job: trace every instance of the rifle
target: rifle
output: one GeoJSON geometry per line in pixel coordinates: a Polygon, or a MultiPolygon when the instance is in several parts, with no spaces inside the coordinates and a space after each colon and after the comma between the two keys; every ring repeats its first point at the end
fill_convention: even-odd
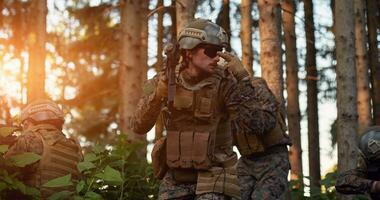
{"type": "Polygon", "coordinates": [[[174,98],[176,91],[176,67],[179,61],[180,57],[179,51],[179,47],[178,43],[169,43],[165,48],[164,53],[165,51],[166,59],[166,70],[165,74],[168,81],[168,96],[167,101],[169,117],[170,118],[171,113],[173,109],[174,99],[174,98]]]}

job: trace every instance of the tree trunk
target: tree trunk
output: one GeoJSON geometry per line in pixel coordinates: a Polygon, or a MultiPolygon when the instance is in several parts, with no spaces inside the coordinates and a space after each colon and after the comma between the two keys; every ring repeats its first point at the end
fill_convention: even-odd
{"type": "MultiPolygon", "coordinates": [[[[165,11],[161,10],[157,13],[157,60],[155,69],[156,71],[157,72],[162,71],[161,70],[163,66],[163,55],[162,57],[163,49],[163,43],[164,31],[163,22],[164,12],[165,11]]],[[[156,140],[160,139],[163,135],[163,123],[161,119],[161,117],[160,115],[157,121],[156,120],[155,129],[155,140],[156,140]]],[[[157,9],[163,6],[163,0],[158,0],[157,5],[157,9]]]]}
{"type": "Polygon", "coordinates": [[[250,0],[242,0],[240,7],[241,17],[241,25],[240,23],[241,30],[240,34],[242,47],[242,61],[243,65],[250,75],[251,77],[254,75],[253,66],[253,57],[252,36],[252,17],[251,13],[252,9],[252,1],[250,0]]]}
{"type": "Polygon", "coordinates": [[[291,180],[297,180],[302,177],[303,173],[302,168],[302,150],[301,145],[300,124],[301,118],[299,104],[298,74],[297,48],[296,45],[295,22],[294,16],[296,11],[295,6],[294,0],[286,0],[282,2],[283,10],[283,15],[284,37],[286,50],[285,56],[286,54],[287,94],[288,99],[287,104],[288,124],[289,134],[293,143],[293,144],[290,148],[291,177],[291,180]]]}
{"type": "Polygon", "coordinates": [[[10,108],[6,97],[4,96],[0,96],[0,126],[3,125],[8,126],[12,126],[12,117],[10,113],[10,108]]]}
{"type": "Polygon", "coordinates": [[[194,15],[196,10],[196,5],[197,5],[196,1],[192,0],[182,0],[180,1],[176,1],[176,24],[177,36],[178,36],[180,31],[190,22],[194,19],[194,15]]]}
{"type": "Polygon", "coordinates": [[[259,23],[260,37],[260,61],[262,72],[262,76],[267,82],[270,89],[274,94],[277,100],[277,101],[281,103],[281,108],[283,108],[284,97],[283,96],[283,79],[282,62],[281,55],[282,57],[281,44],[281,15],[280,4],[279,0],[258,0],[259,11],[260,15],[259,23]]]}
{"type": "MultiPolygon", "coordinates": [[[[12,43],[14,45],[15,49],[15,58],[17,58],[20,62],[19,80],[20,86],[20,101],[22,104],[24,97],[23,99],[24,93],[23,95],[24,87],[24,81],[25,83],[24,72],[25,62],[23,57],[21,54],[25,49],[26,40],[24,36],[26,33],[27,16],[25,14],[23,2],[17,1],[14,2],[15,10],[15,14],[13,18],[12,19],[12,28],[13,32],[12,43]]],[[[0,9],[1,11],[1,6],[0,9]]]]}
{"type": "Polygon", "coordinates": [[[371,111],[370,99],[369,88],[368,60],[367,51],[367,36],[365,26],[366,22],[365,17],[365,5],[363,0],[355,0],[354,4],[355,8],[355,44],[356,62],[357,84],[357,102],[358,110],[357,108],[359,118],[358,121],[358,132],[361,133],[364,129],[372,124],[371,111]]]}
{"type": "Polygon", "coordinates": [[[141,54],[140,52],[141,60],[141,67],[140,67],[142,78],[141,80],[143,85],[147,79],[148,63],[147,65],[148,59],[148,31],[149,33],[148,26],[148,16],[147,16],[149,12],[149,1],[147,0],[143,0],[142,2],[141,0],[140,11],[140,17],[141,21],[138,22],[141,24],[141,50],[140,48],[141,54]]]}
{"type": "MultiPolygon", "coordinates": [[[[336,0],[335,12],[336,20],[336,36],[335,34],[337,50],[337,108],[338,112],[337,125],[338,159],[338,172],[343,172],[356,167],[356,159],[357,129],[356,84],[355,54],[354,31],[354,18],[352,17],[354,14],[354,0],[336,0]]],[[[338,195],[343,199],[350,199],[350,197],[342,195],[343,196],[338,195]]]]}
{"type": "Polygon", "coordinates": [[[230,13],[230,0],[223,0],[222,8],[221,9],[216,20],[216,24],[217,24],[223,28],[226,32],[228,36],[229,44],[226,50],[229,51],[231,51],[230,41],[231,37],[230,19],[229,15],[230,13]]]}
{"type": "Polygon", "coordinates": [[[172,42],[176,42],[177,40],[177,16],[176,11],[177,13],[176,9],[177,10],[176,0],[172,0],[171,5],[170,13],[171,19],[171,32],[170,30],[171,34],[171,40],[172,42]]]}
{"type": "Polygon", "coordinates": [[[319,139],[318,106],[318,95],[317,84],[318,76],[316,66],[316,55],[314,29],[313,11],[313,7],[312,0],[304,0],[305,23],[306,41],[306,66],[305,66],[307,73],[307,105],[308,127],[308,139],[309,161],[309,168],[310,182],[311,188],[316,190],[320,190],[320,156],[319,139]]]}
{"type": "Polygon", "coordinates": [[[38,99],[46,97],[45,92],[45,60],[46,52],[45,54],[46,32],[46,27],[47,5],[47,0],[41,0],[39,1],[31,1],[31,9],[33,14],[30,19],[32,22],[30,27],[30,31],[28,36],[29,48],[29,67],[28,71],[27,92],[27,98],[28,102],[38,99]]]}
{"type": "MultiPolygon", "coordinates": [[[[0,15],[0,27],[3,27],[4,19],[3,20],[4,17],[2,13],[0,15]]],[[[3,10],[4,6],[5,1],[4,3],[4,1],[0,1],[0,10],[3,10]]]]}
{"type": "Polygon", "coordinates": [[[145,65],[142,62],[141,52],[143,47],[142,40],[143,21],[141,12],[141,7],[143,3],[141,0],[123,0],[120,2],[121,10],[121,21],[120,28],[122,35],[121,42],[121,46],[119,54],[120,63],[119,74],[119,87],[120,93],[119,112],[120,128],[123,133],[128,135],[128,139],[133,142],[138,140],[138,137],[128,129],[127,123],[127,119],[132,116],[135,109],[142,94],[142,82],[141,80],[146,78],[146,74],[143,74],[141,68],[145,65]]]}
{"type": "MultiPolygon", "coordinates": [[[[157,61],[155,69],[157,73],[158,72],[162,69],[163,65],[163,57],[162,55],[163,51],[163,47],[164,29],[163,22],[164,14],[164,10],[162,9],[157,12],[157,61]]],[[[163,1],[164,0],[158,0],[156,9],[157,9],[164,6],[163,1]]]]}
{"type": "Polygon", "coordinates": [[[372,96],[373,109],[374,119],[375,124],[379,125],[380,123],[380,69],[379,56],[377,36],[378,21],[377,15],[379,11],[376,2],[373,0],[367,0],[367,8],[368,12],[367,16],[368,18],[367,22],[368,24],[369,46],[369,58],[371,73],[372,96]]]}

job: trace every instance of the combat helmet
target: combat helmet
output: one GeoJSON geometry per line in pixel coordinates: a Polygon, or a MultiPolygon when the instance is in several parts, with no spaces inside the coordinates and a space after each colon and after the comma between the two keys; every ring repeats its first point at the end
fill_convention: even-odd
{"type": "Polygon", "coordinates": [[[209,44],[218,46],[227,47],[228,45],[228,36],[226,32],[223,28],[209,20],[203,19],[196,19],[191,22],[180,31],[178,39],[179,47],[181,49],[188,50],[192,49],[200,44],[209,44]]]}
{"type": "Polygon", "coordinates": [[[364,157],[368,163],[376,162],[380,162],[380,126],[372,126],[364,130],[360,140],[359,147],[360,150],[364,157]]]}
{"type": "Polygon", "coordinates": [[[26,120],[30,120],[35,123],[49,121],[53,121],[58,122],[63,124],[64,120],[64,114],[63,112],[58,106],[55,102],[48,100],[42,99],[44,100],[37,100],[30,103],[24,108],[22,109],[21,114],[21,123],[22,123],[26,120]]]}

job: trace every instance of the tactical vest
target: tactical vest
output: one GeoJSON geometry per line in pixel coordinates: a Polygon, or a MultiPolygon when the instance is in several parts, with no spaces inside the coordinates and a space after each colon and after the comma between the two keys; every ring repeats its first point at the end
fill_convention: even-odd
{"type": "Polygon", "coordinates": [[[236,161],[236,156],[232,150],[232,137],[227,116],[223,111],[218,99],[218,91],[223,75],[221,70],[209,77],[194,86],[187,85],[181,78],[177,83],[176,93],[174,99],[173,111],[170,116],[170,127],[167,127],[167,141],[166,145],[167,159],[167,164],[169,168],[180,169],[189,169],[206,170],[215,165],[233,165],[236,161]]]}
{"type": "MultiPolygon", "coordinates": [[[[287,145],[291,144],[289,136],[286,133],[285,113],[279,108],[276,114],[276,123],[275,127],[271,130],[260,135],[253,133],[234,133],[234,139],[237,147],[241,155],[245,156],[264,152],[271,147],[277,145],[282,144],[287,145]]],[[[264,79],[258,78],[253,78],[251,82],[253,86],[259,84],[263,84],[264,79]]]]}
{"type": "Polygon", "coordinates": [[[57,129],[53,126],[49,125],[40,125],[31,130],[35,136],[41,139],[43,146],[43,151],[42,156],[38,164],[37,170],[27,178],[26,183],[29,185],[36,187],[40,189],[42,198],[44,199],[48,197],[57,192],[64,190],[74,190],[74,188],[49,188],[41,186],[50,180],[70,174],[71,174],[72,179],[77,180],[80,178],[80,174],[77,169],[77,164],[82,158],[81,148],[77,142],[72,139],[68,139],[57,129]]]}

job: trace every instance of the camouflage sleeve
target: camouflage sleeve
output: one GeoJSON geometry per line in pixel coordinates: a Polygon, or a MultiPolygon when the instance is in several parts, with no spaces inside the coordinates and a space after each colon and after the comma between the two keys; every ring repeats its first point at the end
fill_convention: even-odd
{"type": "Polygon", "coordinates": [[[221,85],[226,104],[231,114],[232,127],[235,132],[242,132],[250,134],[254,133],[255,134],[262,135],[267,131],[274,128],[276,124],[276,119],[277,103],[275,98],[267,86],[265,81],[262,78],[261,81],[251,82],[251,79],[246,78],[240,81],[226,81],[221,85]]]}
{"type": "Polygon", "coordinates": [[[161,110],[163,100],[156,97],[155,93],[156,85],[157,87],[158,76],[156,76],[152,79],[148,80],[144,87],[144,95],[140,100],[138,104],[137,108],[133,115],[128,120],[128,125],[130,129],[134,132],[138,134],[146,134],[154,125],[156,121],[161,110]]]}
{"type": "Polygon", "coordinates": [[[370,191],[373,180],[369,180],[367,177],[366,168],[366,166],[365,162],[360,156],[358,160],[358,165],[355,169],[349,170],[338,175],[335,187],[338,192],[345,194],[362,194],[369,193],[370,191]]]}

